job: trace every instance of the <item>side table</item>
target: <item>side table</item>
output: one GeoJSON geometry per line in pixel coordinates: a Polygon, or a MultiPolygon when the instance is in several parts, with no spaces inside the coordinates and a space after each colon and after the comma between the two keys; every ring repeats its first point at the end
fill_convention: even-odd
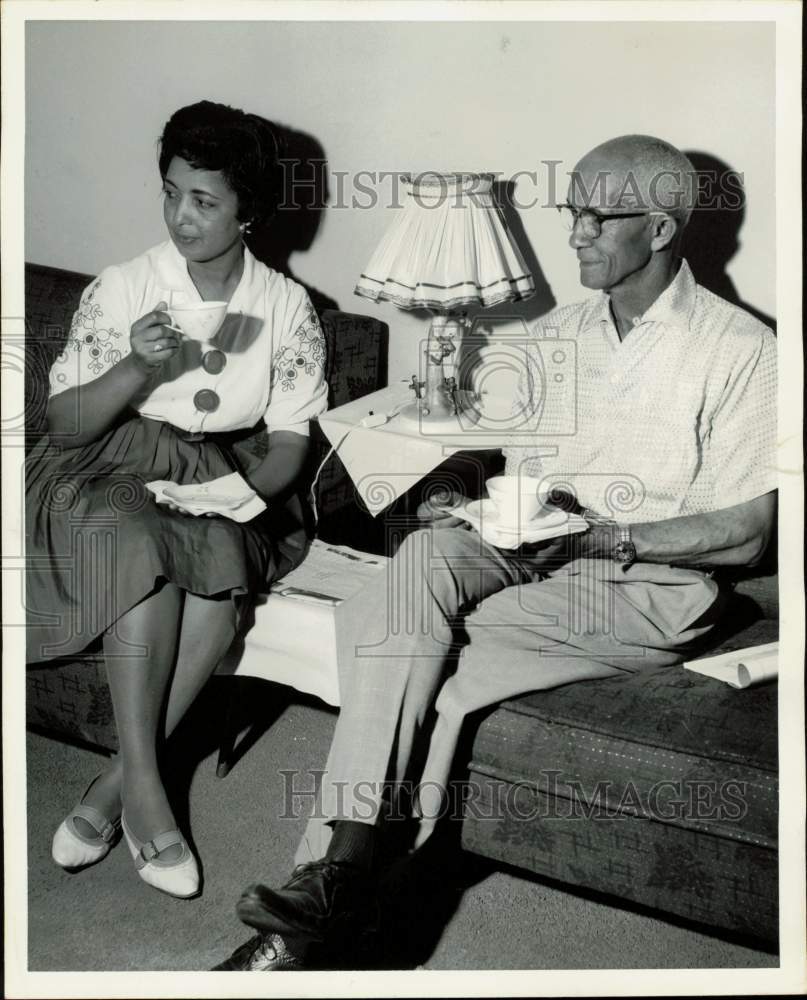
{"type": "Polygon", "coordinates": [[[457,431],[436,430],[402,416],[400,410],[413,399],[407,385],[395,384],[326,412],[319,417],[320,427],[346,468],[362,500],[373,517],[378,515],[449,458],[461,452],[501,449],[505,430],[476,425],[458,418],[457,431]],[[383,414],[388,420],[379,426],[364,427],[361,420],[383,414]]]}

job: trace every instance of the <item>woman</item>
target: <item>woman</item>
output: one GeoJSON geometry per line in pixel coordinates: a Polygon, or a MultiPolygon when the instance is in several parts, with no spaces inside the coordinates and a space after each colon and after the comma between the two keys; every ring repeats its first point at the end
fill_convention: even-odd
{"type": "Polygon", "coordinates": [[[77,652],[101,635],[121,754],[93,782],[54,836],[53,858],[73,870],[105,857],[121,826],[141,878],[162,891],[185,898],[199,892],[198,866],[175,822],[161,778],[158,749],[164,736],[174,729],[232,641],[248,594],[267,587],[301,560],[306,544],[301,507],[293,491],[307,452],[308,420],[326,409],[323,336],[304,289],[258,262],[243,245],[244,233],[273,214],[279,191],[277,142],[270,122],[218,104],[203,102],[176,111],[163,130],[159,159],[169,240],[124,265],[106,268],[84,293],[66,345],[51,369],[47,435],[30,456],[27,483],[29,662],[77,652]],[[183,484],[210,482],[240,471],[268,508],[245,524],[221,516],[197,517],[157,503],[145,484],[161,479],[183,484]],[[227,315],[208,353],[174,329],[168,309],[204,301],[228,301],[227,315]],[[239,453],[236,432],[252,427],[264,417],[270,446],[264,459],[248,461],[239,453]]]}

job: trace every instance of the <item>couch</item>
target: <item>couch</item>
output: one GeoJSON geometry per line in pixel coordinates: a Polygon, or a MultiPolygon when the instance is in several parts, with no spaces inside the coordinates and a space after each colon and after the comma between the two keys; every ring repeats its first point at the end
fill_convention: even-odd
{"type": "MultiPolygon", "coordinates": [[[[462,821],[462,845],[468,850],[545,878],[775,945],[778,933],[777,828],[777,684],[739,690],[676,667],[573,685],[511,699],[471,722],[464,759],[476,794],[462,821]]],[[[27,723],[50,733],[114,750],[116,740],[102,657],[97,650],[65,663],[28,667],[27,723]]],[[[26,394],[29,441],[41,433],[46,401],[45,375],[88,276],[27,264],[26,271],[27,364],[26,394]]],[[[329,378],[336,405],[383,384],[384,326],[370,319],[326,311],[322,316],[329,349],[329,378]]],[[[769,563],[738,578],[725,627],[713,641],[713,652],[770,642],[778,636],[778,593],[775,567],[769,563]]],[[[366,548],[371,519],[358,513],[351,485],[337,459],[331,461],[319,489],[322,536],[366,548]]],[[[484,607],[475,613],[477,625],[484,623],[484,607]]]]}

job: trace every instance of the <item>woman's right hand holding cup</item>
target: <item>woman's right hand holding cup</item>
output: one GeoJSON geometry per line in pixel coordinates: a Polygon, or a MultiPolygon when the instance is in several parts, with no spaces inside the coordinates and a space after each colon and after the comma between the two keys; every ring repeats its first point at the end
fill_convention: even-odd
{"type": "Polygon", "coordinates": [[[147,313],[132,325],[130,335],[131,353],[139,366],[146,371],[154,372],[172,358],[181,345],[181,334],[171,328],[171,318],[167,311],[168,306],[165,301],[160,301],[151,312],[147,313]]]}

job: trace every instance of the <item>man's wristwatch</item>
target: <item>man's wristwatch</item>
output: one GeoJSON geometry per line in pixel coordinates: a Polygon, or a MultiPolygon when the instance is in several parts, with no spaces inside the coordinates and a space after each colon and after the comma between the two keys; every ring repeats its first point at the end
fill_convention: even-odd
{"type": "Polygon", "coordinates": [[[618,528],[618,538],[613,550],[612,555],[613,560],[621,565],[623,569],[626,569],[635,562],[637,556],[636,549],[631,537],[630,526],[625,525],[618,528]]]}

